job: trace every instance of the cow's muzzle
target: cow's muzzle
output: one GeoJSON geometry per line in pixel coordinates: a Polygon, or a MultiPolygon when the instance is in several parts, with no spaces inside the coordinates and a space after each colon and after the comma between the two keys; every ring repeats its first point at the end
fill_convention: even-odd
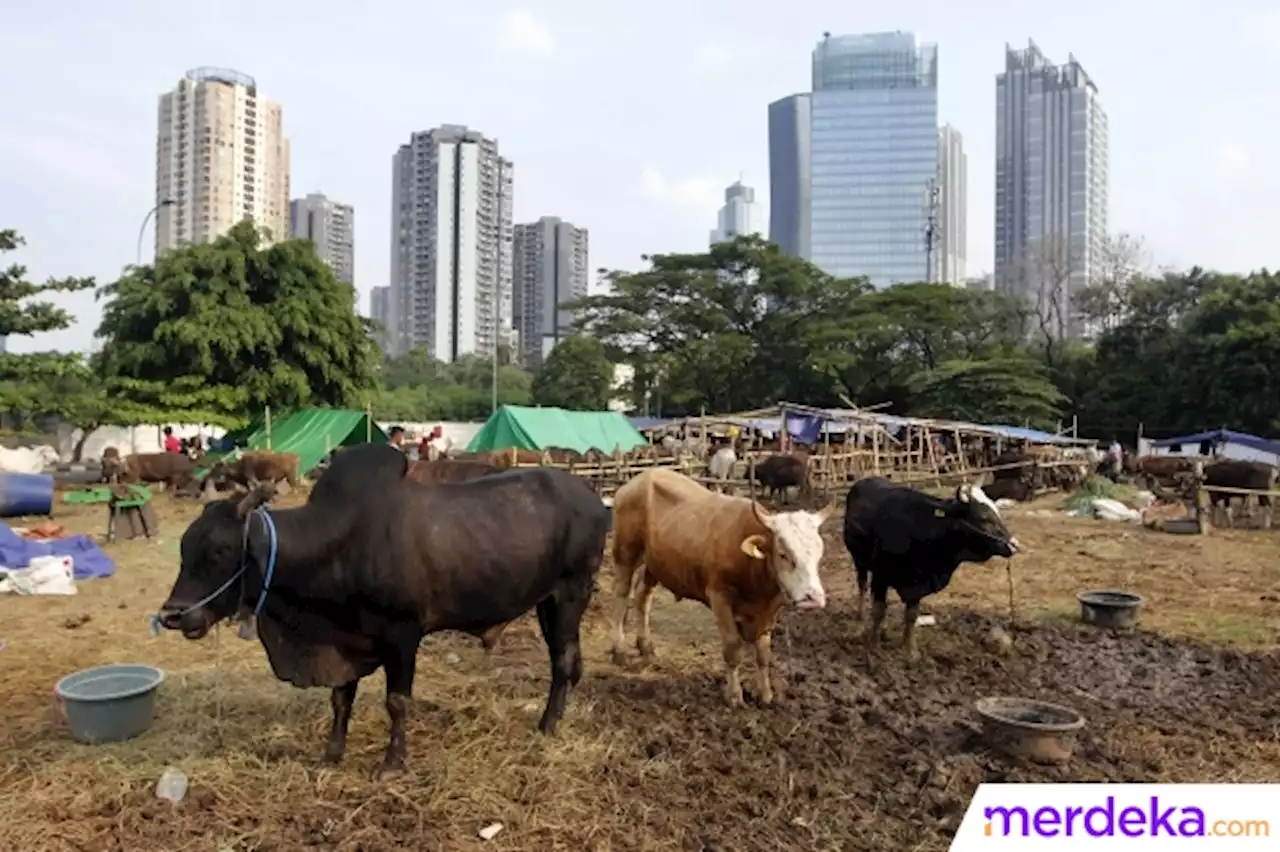
{"type": "Polygon", "coordinates": [[[167,605],[158,613],[159,625],[166,629],[180,631],[186,639],[197,640],[207,635],[212,624],[212,618],[203,605],[192,609],[167,605]]]}
{"type": "Polygon", "coordinates": [[[803,596],[792,601],[792,605],[795,609],[802,610],[806,610],[823,609],[826,604],[826,596],[824,590],[819,589],[809,591],[803,596]]]}

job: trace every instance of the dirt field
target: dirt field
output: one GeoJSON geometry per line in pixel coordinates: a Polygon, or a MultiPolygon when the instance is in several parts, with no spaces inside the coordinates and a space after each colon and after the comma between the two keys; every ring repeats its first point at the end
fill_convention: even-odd
{"type": "MultiPolygon", "coordinates": [[[[194,644],[174,634],[151,638],[146,619],[167,595],[176,572],[178,536],[198,508],[159,497],[162,539],[112,545],[118,576],[82,584],[75,598],[0,598],[0,848],[20,850],[380,850],[384,849],[603,850],[710,849],[945,850],[975,786],[985,780],[1280,781],[1280,669],[1273,658],[1280,624],[1280,538],[1265,532],[1219,532],[1205,538],[1165,535],[1118,524],[1068,518],[1040,509],[1012,511],[1009,522],[1028,552],[1013,560],[1018,622],[1009,625],[1005,563],[962,566],[951,588],[924,604],[939,623],[919,629],[923,661],[905,669],[897,643],[900,608],[889,609],[892,635],[870,677],[862,665],[848,558],[831,521],[824,575],[830,603],[823,613],[786,614],[775,642],[778,706],[731,711],[722,704],[720,657],[712,618],[701,606],[658,593],[653,619],[658,658],[649,668],[610,664],[602,592],[596,595],[585,631],[586,673],[555,738],[534,732],[549,682],[545,651],[532,618],[509,630],[488,666],[477,641],[466,637],[430,636],[420,654],[415,707],[409,726],[410,776],[377,785],[367,779],[387,741],[381,677],[367,679],[353,718],[347,762],[339,769],[316,769],[329,719],[327,691],[300,691],[273,679],[259,644],[239,641],[231,629],[194,644]],[[155,664],[168,672],[153,730],[131,742],[89,748],[70,741],[51,708],[55,680],[82,667],[122,660],[155,664]],[[1089,720],[1072,763],[1056,769],[1019,763],[991,754],[977,735],[971,708],[978,697],[1011,693],[1074,706],[1089,720]],[[1148,597],[1140,632],[1125,636],[1078,625],[1076,591],[1107,587],[1134,590],[1148,597]],[[154,798],[155,781],[171,763],[191,777],[187,800],[175,807],[154,798]],[[995,625],[1010,630],[1013,646],[1002,653],[986,642],[995,625]],[[476,831],[494,821],[506,826],[494,841],[480,841],[476,831]]],[[[106,512],[59,508],[58,520],[74,532],[102,532],[106,512]]]]}

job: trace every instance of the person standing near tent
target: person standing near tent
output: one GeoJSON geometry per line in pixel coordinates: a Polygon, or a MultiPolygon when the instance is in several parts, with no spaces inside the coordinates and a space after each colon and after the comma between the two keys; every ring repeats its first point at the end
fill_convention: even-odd
{"type": "Polygon", "coordinates": [[[1107,452],[1108,470],[1108,476],[1113,482],[1117,480],[1123,469],[1123,448],[1118,439],[1114,438],[1107,452]]]}
{"type": "Polygon", "coordinates": [[[404,444],[405,431],[403,427],[398,425],[393,425],[388,432],[388,444],[403,452],[405,451],[404,444]]]}

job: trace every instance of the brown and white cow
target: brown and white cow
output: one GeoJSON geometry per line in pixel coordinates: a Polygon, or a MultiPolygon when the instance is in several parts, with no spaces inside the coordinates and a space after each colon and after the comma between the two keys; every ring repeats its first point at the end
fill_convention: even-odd
{"type": "Polygon", "coordinates": [[[804,511],[770,514],[751,499],[719,494],[676,472],[660,468],[645,471],[622,486],[614,495],[614,605],[611,617],[614,662],[623,659],[625,618],[635,573],[643,561],[643,573],[639,580],[637,646],[645,658],[654,652],[648,623],[653,594],[659,584],[673,593],[678,601],[687,598],[699,601],[713,610],[720,633],[727,672],[725,695],[730,706],[743,704],[739,673],[745,642],[755,645],[759,700],[763,705],[773,702],[770,678],[771,638],[779,609],[787,603],[800,610],[824,608],[826,597],[818,571],[824,548],[819,526],[834,513],[834,505],[815,513],[804,511]]]}

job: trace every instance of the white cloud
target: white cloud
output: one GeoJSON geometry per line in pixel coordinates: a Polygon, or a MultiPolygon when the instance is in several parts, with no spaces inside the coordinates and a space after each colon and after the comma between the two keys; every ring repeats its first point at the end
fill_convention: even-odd
{"type": "Polygon", "coordinates": [[[713,71],[723,69],[732,63],[735,57],[730,49],[716,42],[708,42],[699,46],[695,52],[693,61],[696,68],[713,71]]]}
{"type": "Polygon", "coordinates": [[[1243,40],[1267,51],[1280,51],[1280,10],[1271,9],[1248,17],[1244,22],[1242,29],[1243,40]]]}
{"type": "Polygon", "coordinates": [[[555,52],[556,44],[548,27],[528,10],[523,8],[515,8],[505,14],[502,21],[501,42],[505,47],[514,52],[540,56],[549,56],[555,52]]]}
{"type": "Polygon", "coordinates": [[[713,223],[715,212],[722,203],[724,189],[729,182],[715,176],[695,176],[674,180],[668,179],[658,168],[646,167],[640,175],[640,189],[645,196],[663,205],[683,213],[693,214],[713,223]]]}

